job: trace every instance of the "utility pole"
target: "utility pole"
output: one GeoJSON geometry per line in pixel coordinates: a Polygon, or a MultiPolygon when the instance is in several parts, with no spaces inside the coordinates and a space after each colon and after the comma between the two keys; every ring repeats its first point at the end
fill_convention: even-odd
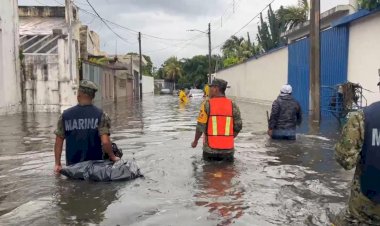
{"type": "Polygon", "coordinates": [[[211,46],[211,23],[209,23],[208,26],[208,31],[206,32],[201,30],[195,29],[187,30],[189,31],[193,31],[200,32],[204,34],[207,34],[208,35],[209,43],[208,42],[209,48],[209,55],[208,53],[209,62],[208,79],[208,83],[211,83],[211,73],[212,75],[211,61],[212,57],[211,56],[212,53],[210,52],[212,51],[211,46]]]}
{"type": "Polygon", "coordinates": [[[311,101],[312,113],[311,118],[313,122],[320,123],[321,116],[320,101],[320,42],[320,0],[311,0],[311,14],[310,39],[311,43],[310,68],[310,89],[311,101]]]}
{"type": "Polygon", "coordinates": [[[139,87],[140,99],[142,100],[143,95],[142,86],[142,72],[143,74],[142,67],[142,58],[141,41],[141,32],[139,32],[138,40],[139,42],[139,69],[140,73],[139,82],[139,87]]]}
{"type": "Polygon", "coordinates": [[[73,62],[72,43],[72,0],[65,0],[66,17],[66,22],[68,25],[68,37],[69,63],[69,70],[70,80],[74,79],[73,78],[73,62]]]}
{"type": "Polygon", "coordinates": [[[211,73],[212,75],[211,61],[212,57],[211,59],[211,25],[209,22],[208,26],[208,30],[209,46],[209,74],[208,81],[210,85],[211,83],[211,73]]]}

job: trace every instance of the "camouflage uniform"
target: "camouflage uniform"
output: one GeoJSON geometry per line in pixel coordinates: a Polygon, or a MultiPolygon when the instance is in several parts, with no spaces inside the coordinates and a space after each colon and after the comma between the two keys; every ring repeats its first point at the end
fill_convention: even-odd
{"type": "Polygon", "coordinates": [[[360,155],[364,140],[364,112],[360,111],[351,114],[347,123],[343,129],[342,136],[340,140],[335,147],[335,156],[338,163],[347,170],[352,170],[356,165],[356,169],[351,189],[351,193],[348,204],[348,208],[342,212],[335,223],[335,225],[380,225],[380,205],[373,202],[363,195],[360,188],[360,177],[361,173],[360,160],[360,155]]]}
{"type": "MultiPolygon", "coordinates": [[[[198,119],[196,130],[204,134],[206,133],[207,129],[208,116],[210,111],[210,105],[209,100],[205,100],[202,104],[198,119]]],[[[235,138],[241,130],[243,125],[239,108],[234,102],[232,102],[233,106],[233,112],[234,126],[233,124],[234,132],[234,133],[235,138]]],[[[234,153],[235,149],[229,150],[216,150],[209,147],[208,144],[207,139],[205,138],[203,146],[203,151],[210,154],[229,154],[234,153]]]]}

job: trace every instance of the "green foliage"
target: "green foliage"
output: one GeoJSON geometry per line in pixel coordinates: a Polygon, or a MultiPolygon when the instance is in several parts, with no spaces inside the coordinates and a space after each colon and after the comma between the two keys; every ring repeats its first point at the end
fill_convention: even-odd
{"type": "MultiPolygon", "coordinates": [[[[208,82],[209,59],[207,55],[198,55],[191,58],[187,58],[179,60],[175,57],[171,57],[165,61],[163,65],[159,68],[155,74],[155,79],[165,79],[174,82],[178,83],[178,87],[187,88],[196,87],[200,88],[201,87],[208,82]],[[174,79],[172,74],[175,74],[174,79]]],[[[211,61],[212,71],[223,68],[222,62],[222,58],[216,55],[212,55],[211,61]]]]}
{"type": "Polygon", "coordinates": [[[380,0],[359,0],[359,4],[360,8],[370,10],[376,9],[376,8],[380,7],[380,0]]]}
{"type": "Polygon", "coordinates": [[[164,64],[163,70],[165,75],[165,79],[166,79],[173,82],[177,82],[180,77],[182,76],[183,72],[181,62],[178,61],[177,57],[171,57],[165,61],[164,64]]]}
{"type": "Polygon", "coordinates": [[[150,57],[151,56],[144,55],[143,56],[147,62],[147,65],[143,66],[143,75],[149,76],[153,76],[153,63],[150,57]]]}
{"type": "Polygon", "coordinates": [[[223,46],[222,45],[223,59],[223,66],[226,67],[242,62],[255,55],[260,53],[260,48],[253,42],[251,42],[250,37],[248,32],[247,36],[247,40],[246,40],[242,37],[233,36],[225,42],[223,46]]]}
{"type": "Polygon", "coordinates": [[[104,65],[108,63],[109,61],[109,59],[105,57],[101,57],[103,58],[89,58],[88,61],[92,63],[100,65],[104,65]]]}
{"type": "Polygon", "coordinates": [[[227,67],[240,63],[240,62],[239,58],[235,57],[230,57],[225,59],[224,58],[223,63],[224,67],[227,67]]]}
{"type": "Polygon", "coordinates": [[[282,22],[285,28],[285,30],[292,29],[298,25],[303,23],[307,21],[308,17],[309,9],[310,11],[309,5],[307,0],[300,0],[298,6],[294,6],[282,7],[277,11],[277,15],[278,19],[282,22]]]}

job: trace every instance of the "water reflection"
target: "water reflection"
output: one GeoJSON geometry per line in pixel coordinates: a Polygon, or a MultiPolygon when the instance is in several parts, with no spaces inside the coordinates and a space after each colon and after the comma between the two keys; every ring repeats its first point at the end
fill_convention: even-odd
{"type": "Polygon", "coordinates": [[[229,225],[244,214],[244,190],[237,186],[238,181],[237,179],[238,173],[234,164],[235,163],[221,162],[208,162],[203,164],[201,170],[194,169],[197,187],[197,192],[194,197],[196,198],[195,205],[207,208],[210,215],[207,219],[211,220],[216,220],[220,226],[229,225]]]}
{"type": "Polygon", "coordinates": [[[56,190],[53,201],[59,209],[57,211],[60,216],[60,222],[63,224],[89,224],[87,223],[96,224],[101,223],[105,217],[104,213],[110,204],[117,199],[118,185],[117,183],[93,183],[81,181],[58,179],[56,183],[56,190]]]}

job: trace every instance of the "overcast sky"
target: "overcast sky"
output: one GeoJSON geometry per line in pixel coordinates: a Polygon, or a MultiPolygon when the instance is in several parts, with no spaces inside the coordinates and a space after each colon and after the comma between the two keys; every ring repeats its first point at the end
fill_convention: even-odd
{"type": "MultiPolygon", "coordinates": [[[[201,33],[186,31],[190,29],[197,29],[206,31],[208,22],[212,24],[212,44],[213,48],[219,45],[242,27],[273,0],[149,0],[90,0],[90,2],[102,17],[113,22],[143,33],[142,46],[143,53],[152,57],[155,66],[160,66],[164,60],[171,56],[177,56],[178,58],[191,57],[195,55],[208,53],[208,42],[207,35],[201,33]],[[144,34],[156,36],[166,40],[144,36],[144,34]]],[[[138,52],[137,34],[133,32],[122,29],[110,24],[114,31],[127,40],[122,40],[114,34],[97,18],[80,10],[80,17],[83,23],[99,34],[101,39],[101,49],[110,54],[115,54],[117,41],[117,53],[138,52]]],[[[19,5],[55,5],[64,4],[64,0],[19,0],[19,5]]],[[[259,18],[255,18],[247,27],[240,31],[237,35],[244,36],[249,32],[252,40],[256,40],[257,27],[259,18]]],[[[321,0],[323,12],[337,5],[348,4],[349,0],[321,0]]],[[[282,5],[286,6],[297,4],[298,0],[275,0],[272,6],[276,10],[282,5]]],[[[93,12],[85,0],[74,0],[75,4],[86,11],[93,12]]],[[[219,48],[215,48],[212,53],[219,53],[219,48]]]]}

